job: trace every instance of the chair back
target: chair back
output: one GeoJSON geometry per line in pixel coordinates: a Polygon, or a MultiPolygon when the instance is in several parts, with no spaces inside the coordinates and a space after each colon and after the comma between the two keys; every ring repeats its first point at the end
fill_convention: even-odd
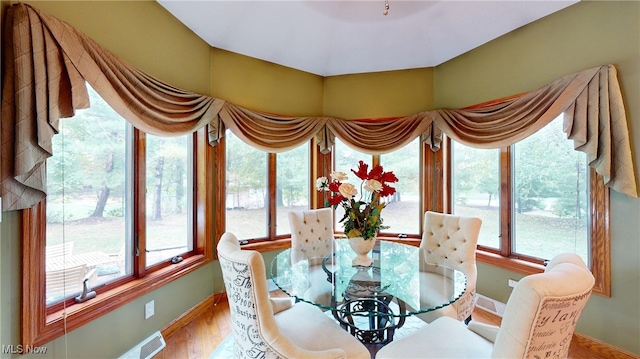
{"type": "Polygon", "coordinates": [[[238,358],[247,358],[268,357],[274,353],[266,354],[270,349],[265,340],[265,336],[278,336],[279,332],[274,318],[274,314],[269,297],[264,261],[260,253],[252,250],[241,250],[239,243],[235,235],[228,232],[223,234],[217,246],[218,255],[229,303],[230,309],[234,342],[234,356],[238,358]]]}
{"type": "Polygon", "coordinates": [[[296,263],[302,260],[310,260],[310,264],[320,264],[323,258],[333,252],[334,243],[333,212],[331,208],[323,208],[311,210],[289,212],[288,216],[291,230],[291,257],[292,263],[296,263]]]}
{"type": "Polygon", "coordinates": [[[69,295],[81,292],[83,288],[83,281],[86,274],[86,264],[76,266],[57,270],[47,270],[45,276],[45,282],[47,303],[55,302],[69,295]]]}
{"type": "Polygon", "coordinates": [[[428,211],[424,215],[423,233],[420,245],[421,252],[425,257],[426,262],[454,268],[463,272],[467,278],[467,289],[461,298],[451,305],[457,309],[457,320],[463,320],[469,317],[473,311],[476,288],[477,273],[476,260],[476,247],[482,222],[480,218],[459,216],[428,211]]]}
{"type": "Polygon", "coordinates": [[[544,273],[526,276],[517,283],[507,303],[501,325],[494,344],[493,357],[504,358],[564,358],[568,356],[569,347],[577,322],[588,299],[595,281],[593,275],[579,256],[571,252],[554,257],[547,266],[544,273]]]}
{"type": "Polygon", "coordinates": [[[64,242],[64,243],[53,245],[48,245],[45,247],[46,259],[56,258],[66,256],[71,256],[73,253],[73,248],[74,242],[64,242]]]}

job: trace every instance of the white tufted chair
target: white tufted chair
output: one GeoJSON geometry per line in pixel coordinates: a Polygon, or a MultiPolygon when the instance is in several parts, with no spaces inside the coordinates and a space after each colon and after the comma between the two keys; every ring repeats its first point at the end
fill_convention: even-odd
{"type": "MultiPolygon", "coordinates": [[[[469,321],[473,311],[476,288],[477,271],[476,262],[476,248],[480,229],[482,222],[479,218],[458,216],[427,211],[424,217],[424,228],[420,248],[427,263],[443,265],[462,271],[467,276],[467,286],[465,292],[460,299],[450,305],[437,310],[418,315],[420,318],[428,323],[442,316],[449,316],[455,319],[469,321]]],[[[421,296],[427,298],[432,294],[424,292],[421,296]]]]}
{"type": "Polygon", "coordinates": [[[569,347],[576,325],[594,284],[594,277],[578,255],[571,253],[555,256],[547,266],[544,273],[536,274],[525,277],[518,282],[508,300],[500,327],[472,321],[466,326],[461,322],[449,317],[441,317],[412,334],[392,342],[377,352],[376,359],[419,358],[558,358],[567,358],[569,347]]]}
{"type": "Polygon", "coordinates": [[[291,263],[295,264],[303,260],[308,261],[309,266],[306,274],[308,277],[308,289],[304,292],[303,297],[311,300],[315,303],[327,305],[331,305],[332,284],[326,280],[327,274],[322,268],[321,264],[323,259],[334,251],[333,212],[331,208],[323,208],[314,210],[298,211],[293,211],[288,214],[291,232],[291,263]]]}
{"type": "Polygon", "coordinates": [[[311,260],[310,264],[321,264],[322,259],[333,251],[334,243],[333,212],[331,208],[322,208],[313,210],[299,211],[293,211],[288,213],[291,232],[291,256],[293,265],[301,260],[311,260]]]}
{"type": "Polygon", "coordinates": [[[234,357],[239,358],[355,358],[370,359],[369,351],[354,337],[343,330],[317,307],[307,303],[301,302],[295,304],[288,298],[269,298],[264,260],[259,252],[251,250],[242,250],[235,235],[228,233],[223,234],[217,246],[218,254],[230,308],[234,346],[234,357]]]}

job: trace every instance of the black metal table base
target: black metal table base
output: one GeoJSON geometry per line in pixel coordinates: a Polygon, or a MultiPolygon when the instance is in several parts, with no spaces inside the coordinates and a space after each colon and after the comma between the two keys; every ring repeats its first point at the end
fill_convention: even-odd
{"type": "MultiPolygon", "coordinates": [[[[373,298],[358,298],[346,302],[338,309],[333,311],[333,314],[343,328],[363,343],[366,344],[386,344],[392,341],[396,329],[398,329],[403,325],[405,320],[404,316],[396,317],[389,306],[389,301],[373,298]]],[[[403,307],[403,302],[399,305],[403,307]]]]}

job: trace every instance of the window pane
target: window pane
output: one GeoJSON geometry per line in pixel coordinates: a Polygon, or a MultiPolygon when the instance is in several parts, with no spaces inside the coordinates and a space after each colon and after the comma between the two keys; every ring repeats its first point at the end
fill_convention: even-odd
{"type": "Polygon", "coordinates": [[[290,234],[290,227],[288,217],[288,212],[293,211],[307,210],[309,207],[309,191],[310,175],[309,144],[305,144],[295,149],[282,153],[277,154],[276,164],[277,184],[276,191],[277,235],[290,234]]]}
{"type": "Polygon", "coordinates": [[[176,137],[161,137],[146,135],[146,244],[147,258],[146,263],[147,267],[175,256],[192,250],[192,185],[191,175],[192,171],[191,160],[191,135],[176,137]]]}
{"type": "MultiPolygon", "coordinates": [[[[352,149],[338,139],[337,137],[335,141],[333,158],[334,162],[334,171],[341,171],[347,174],[350,183],[357,185],[357,178],[351,170],[357,170],[359,161],[361,160],[368,164],[371,170],[372,159],[372,155],[363,153],[352,149]]],[[[335,210],[335,218],[334,225],[336,232],[343,232],[343,225],[339,221],[344,217],[344,209],[339,205],[335,210]]],[[[325,175],[329,178],[329,173],[325,175]]]]}
{"type": "Polygon", "coordinates": [[[562,252],[576,252],[588,263],[588,185],[586,154],[573,150],[573,141],[567,140],[562,130],[562,118],[561,116],[535,134],[514,145],[514,217],[514,252],[533,256],[544,259],[549,259],[562,252]]]}
{"type": "Polygon", "coordinates": [[[266,200],[268,196],[267,185],[267,153],[258,150],[246,144],[236,137],[231,131],[227,130],[225,135],[226,147],[226,230],[233,233],[239,238],[246,239],[267,237],[267,211],[266,200]]]}
{"type": "Polygon", "coordinates": [[[457,215],[478,217],[482,219],[482,225],[479,237],[478,244],[494,248],[499,248],[500,221],[499,212],[499,194],[500,184],[499,149],[475,149],[452,141],[452,175],[453,179],[452,190],[453,213],[457,215]]]}
{"type": "Polygon", "coordinates": [[[419,206],[420,204],[420,180],[419,176],[420,162],[420,143],[418,138],[412,142],[399,150],[386,154],[380,156],[380,162],[386,172],[392,171],[400,181],[391,185],[396,188],[396,194],[390,198],[387,198],[387,204],[383,212],[384,225],[389,226],[384,232],[400,234],[419,234],[419,227],[421,215],[419,206]]]}
{"type": "Polygon", "coordinates": [[[47,305],[56,302],[81,290],[84,274],[90,274],[89,283],[94,287],[131,273],[130,255],[125,255],[131,243],[127,236],[130,214],[126,193],[128,184],[127,175],[129,170],[128,137],[128,124],[90,89],[91,108],[77,111],[75,117],[60,120],[60,134],[53,136],[53,156],[47,160],[47,184],[46,283],[47,305]],[[63,271],[73,272],[72,268],[83,267],[74,272],[77,276],[68,275],[64,278],[63,271]]]}

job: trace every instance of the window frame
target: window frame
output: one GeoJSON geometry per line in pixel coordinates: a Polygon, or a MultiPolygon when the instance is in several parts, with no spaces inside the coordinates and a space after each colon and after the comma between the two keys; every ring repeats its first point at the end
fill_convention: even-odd
{"type": "MultiPolygon", "coordinates": [[[[419,209],[419,218],[418,233],[400,233],[381,230],[377,238],[381,238],[387,240],[392,240],[399,239],[408,243],[416,239],[420,240],[422,236],[423,226],[423,216],[425,211],[429,210],[430,206],[426,205],[431,201],[431,191],[425,191],[425,184],[429,180],[425,177],[425,173],[424,169],[429,167],[431,156],[426,155],[426,150],[428,150],[428,146],[424,143],[420,141],[417,155],[419,167],[418,171],[419,181],[419,186],[418,193],[420,198],[418,207],[419,209]]],[[[371,167],[370,169],[381,164],[381,155],[367,155],[371,157],[371,167]]],[[[334,170],[340,170],[344,171],[346,169],[339,169],[335,168],[335,163],[332,162],[334,167],[327,172],[327,174],[334,170]]],[[[331,155],[335,152],[332,150],[331,155]]],[[[335,149],[335,144],[333,148],[335,149]]]]}
{"type": "MultiPolygon", "coordinates": [[[[22,345],[39,346],[51,341],[120,307],[211,262],[213,257],[212,225],[213,193],[213,180],[206,169],[213,160],[213,148],[208,144],[206,128],[202,128],[192,135],[193,164],[194,174],[192,178],[193,192],[193,250],[185,254],[181,263],[173,264],[168,260],[145,269],[145,251],[141,249],[139,258],[134,260],[134,271],[131,275],[95,289],[97,297],[83,303],[75,303],[73,297],[48,307],[46,303],[45,282],[46,208],[46,199],[29,209],[22,210],[23,253],[22,258],[22,314],[21,339],[22,345]]],[[[140,249],[145,248],[145,204],[144,200],[145,176],[145,134],[134,129],[133,145],[135,150],[133,160],[134,192],[133,237],[138,236],[140,249]]]]}
{"type": "MultiPolygon", "coordinates": [[[[427,144],[421,143],[419,153],[420,168],[419,173],[421,178],[420,187],[421,201],[420,206],[422,213],[428,210],[435,210],[436,206],[442,204],[442,197],[435,195],[428,184],[438,182],[431,179],[439,177],[443,174],[442,161],[436,160],[442,157],[442,151],[432,152],[427,144]]],[[[315,189],[315,179],[323,175],[329,174],[333,169],[333,151],[323,154],[320,150],[316,139],[310,139],[310,168],[309,187],[313,193],[310,200],[310,208],[324,208],[323,195],[315,189]]],[[[215,148],[215,156],[216,160],[214,174],[218,184],[215,189],[215,197],[219,199],[226,199],[226,187],[225,183],[226,173],[226,140],[223,136],[215,148]]],[[[273,231],[269,238],[255,239],[240,243],[243,248],[265,252],[289,248],[291,239],[288,235],[275,236],[275,229],[272,225],[273,231]]],[[[215,219],[215,237],[216,243],[225,231],[226,216],[225,211],[225,201],[215,201],[215,210],[218,214],[215,219]]],[[[422,235],[410,234],[403,238],[399,238],[396,234],[389,233],[378,237],[386,240],[390,240],[418,246],[422,235]]],[[[379,155],[372,155],[372,166],[379,164],[379,155]]],[[[270,203],[275,203],[275,191],[269,191],[270,203]]],[[[275,181],[275,161],[273,161],[274,172],[270,171],[274,178],[269,177],[269,181],[275,181]]],[[[422,233],[423,223],[421,219],[419,229],[422,233]]],[[[442,184],[438,184],[437,188],[442,188],[442,184]]]]}
{"type": "MultiPolygon", "coordinates": [[[[610,189],[605,186],[603,178],[590,167],[590,256],[590,268],[595,278],[593,293],[607,297],[611,297],[611,267],[609,214],[610,210],[610,189]]],[[[451,196],[452,190],[451,139],[444,135],[440,150],[434,152],[428,144],[421,143],[420,173],[421,179],[421,212],[432,211],[451,213],[452,208],[451,196]]],[[[476,261],[526,275],[544,272],[544,263],[538,259],[512,255],[506,250],[497,250],[479,245],[476,252],[476,261]]],[[[501,173],[500,183],[501,219],[502,233],[510,233],[511,213],[509,199],[511,195],[511,173],[502,167],[511,160],[511,151],[509,147],[500,149],[501,173]],[[504,191],[510,194],[507,196],[503,195],[504,191]]],[[[325,154],[320,153],[316,142],[312,139],[311,166],[311,188],[315,188],[314,180],[323,173],[330,173],[332,168],[332,152],[325,154]]],[[[265,252],[290,248],[290,237],[261,241],[254,241],[241,245],[245,248],[265,252]]],[[[218,145],[216,151],[217,165],[215,177],[219,180],[224,178],[224,146],[218,145]]],[[[419,246],[422,235],[412,235],[405,238],[390,236],[379,236],[381,239],[419,246]]],[[[223,216],[216,216],[216,241],[222,235],[225,222],[223,216]]],[[[319,192],[311,200],[311,208],[323,208],[323,199],[319,192]]],[[[225,198],[225,189],[221,186],[217,186],[216,198],[225,198]]],[[[501,237],[501,248],[507,248],[502,243],[510,243],[511,235],[501,237]]],[[[224,213],[224,204],[216,202],[216,210],[220,213],[224,213]]],[[[373,156],[373,165],[379,163],[378,157],[373,156]]],[[[421,219],[419,229],[423,232],[423,223],[421,219]]],[[[224,137],[220,143],[224,144],[224,137]]]]}
{"type": "MultiPolygon", "coordinates": [[[[264,152],[267,156],[267,191],[268,195],[267,212],[267,227],[268,225],[267,237],[257,238],[248,240],[242,239],[241,244],[243,248],[260,250],[262,252],[284,249],[290,247],[290,234],[277,235],[277,216],[272,214],[277,210],[276,205],[277,167],[277,154],[274,152],[264,152]]],[[[219,142],[215,147],[215,169],[211,171],[214,175],[218,184],[215,188],[215,196],[218,200],[215,203],[215,213],[219,214],[215,217],[215,232],[214,236],[216,242],[226,230],[226,137],[222,137],[219,142]]],[[[309,188],[313,188],[315,193],[314,176],[318,170],[314,164],[321,162],[321,154],[315,141],[312,139],[307,144],[309,152],[310,173],[309,188]]],[[[316,195],[310,195],[310,208],[319,208],[316,195]]]]}
{"type": "MultiPolygon", "coordinates": [[[[499,240],[500,249],[478,245],[476,258],[479,262],[488,264],[527,275],[543,272],[545,263],[539,259],[511,253],[512,234],[511,227],[512,216],[511,199],[513,194],[512,187],[512,165],[511,146],[500,148],[500,230],[502,234],[499,240]]],[[[609,227],[610,191],[604,184],[602,176],[596,173],[595,169],[590,167],[589,171],[590,223],[590,269],[595,278],[594,293],[607,297],[611,297],[610,268],[610,231],[609,227]]],[[[447,193],[451,194],[452,184],[451,162],[452,158],[452,140],[447,137],[442,143],[444,158],[447,168],[443,182],[446,183],[447,193]]],[[[451,196],[439,192],[437,193],[445,198],[446,206],[440,210],[450,213],[452,208],[451,196]]]]}

